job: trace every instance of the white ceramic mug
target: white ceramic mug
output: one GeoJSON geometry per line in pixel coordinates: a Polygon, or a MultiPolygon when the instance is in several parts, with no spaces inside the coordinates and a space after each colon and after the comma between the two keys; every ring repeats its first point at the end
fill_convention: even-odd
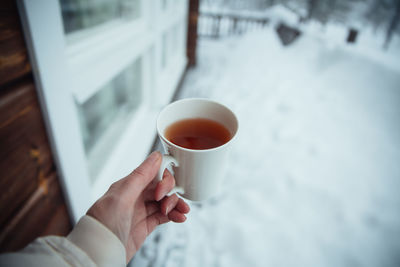
{"type": "Polygon", "coordinates": [[[229,148],[236,136],[238,129],[238,121],[234,113],[224,105],[208,99],[191,98],[177,101],[170,104],[163,109],[160,113],[157,120],[157,131],[163,146],[166,153],[163,157],[163,159],[158,176],[160,180],[164,171],[170,164],[173,166],[174,175],[176,182],[176,187],[173,191],[185,198],[194,201],[200,201],[208,199],[216,195],[221,185],[226,166],[229,148]],[[213,120],[218,122],[225,126],[231,134],[231,139],[226,143],[215,148],[199,150],[189,149],[179,146],[169,141],[164,135],[167,127],[177,121],[190,118],[204,118],[213,120]]]}

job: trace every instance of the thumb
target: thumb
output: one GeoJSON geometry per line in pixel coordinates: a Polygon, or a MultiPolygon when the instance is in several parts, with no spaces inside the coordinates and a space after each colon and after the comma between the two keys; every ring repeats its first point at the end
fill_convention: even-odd
{"type": "Polygon", "coordinates": [[[157,151],[150,153],[147,159],[130,174],[126,178],[126,184],[129,188],[128,187],[126,191],[133,193],[136,197],[149,185],[156,175],[160,167],[161,163],[161,154],[157,151]]]}

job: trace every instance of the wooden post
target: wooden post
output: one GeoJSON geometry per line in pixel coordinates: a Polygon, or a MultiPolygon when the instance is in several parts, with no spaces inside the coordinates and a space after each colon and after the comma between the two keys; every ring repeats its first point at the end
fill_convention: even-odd
{"type": "Polygon", "coordinates": [[[189,67],[197,65],[196,64],[196,58],[197,36],[198,23],[199,9],[199,0],[190,0],[189,3],[188,25],[187,40],[187,51],[188,65],[189,67]]]}
{"type": "Polygon", "coordinates": [[[388,27],[388,29],[386,35],[384,46],[384,49],[387,49],[391,40],[393,34],[397,26],[400,16],[400,1],[398,1],[397,4],[396,9],[388,27]]]}

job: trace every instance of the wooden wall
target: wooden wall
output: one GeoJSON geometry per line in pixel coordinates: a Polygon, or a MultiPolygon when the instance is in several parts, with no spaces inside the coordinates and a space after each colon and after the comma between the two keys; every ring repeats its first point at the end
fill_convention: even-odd
{"type": "Polygon", "coordinates": [[[39,236],[52,234],[59,235],[65,235],[71,230],[71,224],[57,174],[45,129],[31,70],[15,0],[1,0],[0,5],[0,252],[18,250],[39,236]]]}
{"type": "Polygon", "coordinates": [[[187,36],[187,52],[188,66],[193,68],[196,64],[196,57],[197,51],[196,53],[197,44],[198,28],[199,6],[199,0],[190,0],[189,3],[188,27],[187,36]]]}

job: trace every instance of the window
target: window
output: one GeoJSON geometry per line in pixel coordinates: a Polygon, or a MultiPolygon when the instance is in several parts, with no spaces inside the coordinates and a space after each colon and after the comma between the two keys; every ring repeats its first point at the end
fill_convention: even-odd
{"type": "Polygon", "coordinates": [[[175,56],[176,54],[180,48],[180,24],[179,26],[178,24],[173,27],[171,35],[172,35],[172,38],[173,50],[172,52],[175,56]]]}
{"type": "Polygon", "coordinates": [[[82,104],[77,103],[77,107],[85,151],[88,162],[89,171],[92,183],[95,180],[109,156],[108,152],[112,150],[120,133],[124,131],[127,123],[139,106],[142,98],[141,87],[141,60],[137,59],[133,64],[129,66],[109,82],[100,88],[98,91],[82,104]]]}
{"type": "Polygon", "coordinates": [[[167,9],[168,4],[169,0],[161,0],[162,4],[162,9],[165,10],[167,9]]]}
{"type": "Polygon", "coordinates": [[[37,0],[17,0],[37,84],[56,161],[62,180],[69,206],[75,221],[83,215],[91,204],[103,194],[114,181],[130,173],[145,157],[149,153],[156,135],[155,122],[159,110],[170,101],[186,65],[184,46],[177,45],[184,32],[177,34],[177,25],[186,25],[188,0],[173,1],[167,0],[37,0]]]}
{"type": "Polygon", "coordinates": [[[162,37],[162,47],[161,64],[161,69],[165,69],[167,65],[168,53],[168,38],[167,33],[164,33],[162,37]]]}
{"type": "Polygon", "coordinates": [[[140,1],[136,0],[116,0],[112,1],[98,0],[60,0],[64,30],[66,34],[68,34],[85,29],[92,28],[96,26],[103,25],[108,22],[117,20],[124,21],[132,20],[138,18],[140,14],[140,1]]]}

